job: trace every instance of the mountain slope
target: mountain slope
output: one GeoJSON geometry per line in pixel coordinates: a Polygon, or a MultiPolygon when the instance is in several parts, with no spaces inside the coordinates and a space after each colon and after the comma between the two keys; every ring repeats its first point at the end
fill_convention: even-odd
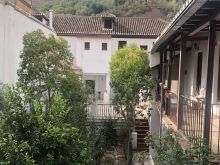
{"type": "Polygon", "coordinates": [[[34,8],[42,12],[47,13],[49,9],[53,9],[55,13],[60,14],[84,15],[95,15],[99,13],[107,11],[112,13],[118,16],[140,16],[149,17],[153,18],[158,17],[169,20],[179,9],[180,5],[186,0],[178,0],[180,1],[174,0],[33,0],[33,4],[34,8]]]}

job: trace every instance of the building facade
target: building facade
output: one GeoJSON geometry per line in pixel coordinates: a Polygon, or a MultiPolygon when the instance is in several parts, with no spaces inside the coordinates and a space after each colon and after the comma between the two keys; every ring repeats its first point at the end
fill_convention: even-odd
{"type": "Polygon", "coordinates": [[[49,18],[41,13],[38,13],[32,10],[32,0],[0,0],[0,18],[2,18],[0,26],[0,37],[2,38],[0,41],[0,82],[7,84],[15,84],[17,80],[17,70],[19,66],[20,59],[19,57],[23,47],[22,39],[25,33],[40,29],[47,35],[52,34],[58,37],[61,37],[67,40],[74,58],[74,68],[81,74],[83,82],[89,89],[95,100],[100,103],[110,103],[112,94],[112,91],[110,87],[109,63],[113,54],[119,49],[128,44],[135,44],[145,50],[150,51],[156,38],[161,32],[166,25],[165,21],[158,19],[141,18],[117,17],[109,13],[105,13],[95,16],[77,16],[53,15],[52,11],[49,12],[49,18]]]}
{"type": "Polygon", "coordinates": [[[205,142],[210,145],[211,148],[214,155],[220,155],[219,139],[220,128],[219,124],[220,120],[220,57],[220,23],[219,19],[220,13],[220,1],[216,0],[211,1],[207,0],[188,0],[171,22],[168,25],[156,40],[151,52],[151,66],[154,71],[158,73],[158,77],[160,80],[160,84],[158,84],[156,101],[154,105],[154,110],[159,110],[157,115],[160,115],[161,120],[159,121],[151,120],[161,125],[165,124],[176,132],[183,132],[187,138],[192,137],[195,139],[204,138],[205,142]]]}
{"type": "Polygon", "coordinates": [[[82,78],[86,85],[90,87],[94,93],[96,101],[102,103],[110,103],[112,94],[112,91],[110,87],[110,78],[109,63],[113,54],[119,49],[128,44],[135,44],[139,47],[143,48],[147,51],[150,51],[153,45],[154,40],[160,33],[165,26],[166,22],[160,19],[138,18],[121,17],[117,17],[109,13],[103,13],[105,14],[94,16],[65,16],[57,15],[53,16],[53,26],[54,30],[58,36],[63,38],[68,41],[71,50],[74,56],[74,62],[77,66],[81,68],[82,74],[82,78]]]}
{"type": "Polygon", "coordinates": [[[33,30],[41,29],[46,35],[51,34],[56,34],[48,27],[46,22],[42,22],[33,16],[31,11],[30,13],[31,7],[31,1],[29,0],[22,5],[23,1],[15,0],[17,1],[12,1],[0,0],[0,17],[1,21],[0,26],[0,82],[7,84],[15,84],[17,80],[17,69],[19,68],[20,56],[21,52],[23,48],[23,37],[25,33],[35,31],[33,30]],[[24,8],[20,8],[21,5],[24,8]],[[26,5],[26,7],[23,6],[26,5]]]}

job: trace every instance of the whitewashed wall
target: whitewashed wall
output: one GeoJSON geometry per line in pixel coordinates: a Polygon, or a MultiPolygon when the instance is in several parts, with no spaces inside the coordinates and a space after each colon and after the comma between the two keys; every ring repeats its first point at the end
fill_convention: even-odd
{"type": "Polygon", "coordinates": [[[39,22],[39,21],[30,16],[23,14],[12,6],[10,5],[5,5],[1,3],[0,4],[0,22],[1,20],[0,27],[0,82],[6,83],[9,84],[15,84],[17,80],[17,70],[19,66],[20,58],[19,60],[20,53],[23,48],[22,40],[25,33],[40,29],[41,29],[45,34],[54,33],[39,22]]]}
{"type": "MultiPolygon", "coordinates": [[[[198,43],[199,47],[199,50],[195,50],[194,48],[189,52],[188,52],[186,60],[185,70],[187,70],[187,74],[185,76],[185,81],[184,94],[190,96],[190,95],[193,96],[196,94],[196,87],[197,71],[197,67],[198,53],[202,52],[203,56],[202,69],[201,86],[202,88],[206,88],[207,79],[208,55],[208,42],[206,41],[194,41],[194,43],[198,43]]],[[[216,44],[214,61],[213,80],[213,88],[212,103],[217,103],[217,99],[218,79],[218,70],[219,66],[220,44],[220,33],[218,32],[217,31],[216,40],[217,44],[216,44]]]]}
{"type": "MultiPolygon", "coordinates": [[[[74,58],[74,63],[79,66],[82,70],[84,76],[83,80],[89,80],[89,79],[93,80],[95,77],[99,75],[106,76],[106,81],[102,81],[105,82],[105,86],[100,83],[101,81],[96,80],[96,89],[102,88],[104,86],[107,88],[103,91],[106,91],[106,97],[110,97],[111,93],[110,85],[109,84],[110,80],[109,67],[109,63],[113,54],[118,50],[118,42],[121,41],[127,41],[127,45],[135,43],[139,48],[141,44],[142,45],[147,45],[148,47],[148,51],[150,51],[152,47],[154,39],[150,39],[130,38],[112,38],[109,36],[62,36],[66,41],[67,39],[69,46],[70,44],[70,49],[73,54],[74,58]],[[85,42],[90,42],[90,50],[85,50],[84,47],[85,42]],[[102,43],[107,43],[107,50],[102,50],[102,43]]],[[[105,98],[106,102],[110,98],[105,98]]]]}

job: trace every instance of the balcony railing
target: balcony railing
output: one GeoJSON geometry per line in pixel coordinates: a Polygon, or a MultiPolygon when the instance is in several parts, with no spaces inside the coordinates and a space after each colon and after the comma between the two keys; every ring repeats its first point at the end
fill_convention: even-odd
{"type": "Polygon", "coordinates": [[[199,138],[203,137],[204,121],[204,102],[201,100],[194,99],[185,97],[186,96],[182,96],[183,102],[182,107],[183,105],[183,124],[182,129],[185,135],[186,135],[192,138],[192,139],[196,144],[196,140],[199,138]]]}
{"type": "MultiPolygon", "coordinates": [[[[205,102],[201,100],[197,99],[189,98],[182,96],[183,102],[182,106],[183,110],[183,122],[182,129],[183,133],[189,137],[190,137],[193,142],[193,143],[197,143],[197,140],[204,137],[204,129],[205,121],[204,123],[205,115],[205,102]]],[[[220,155],[220,104],[212,104],[210,122],[210,144],[211,150],[213,154],[220,155]]]]}
{"type": "Polygon", "coordinates": [[[101,119],[106,119],[110,118],[114,119],[118,118],[122,118],[121,114],[119,113],[115,110],[113,105],[111,104],[90,104],[92,105],[88,105],[86,109],[88,117],[88,118],[101,119]]]}

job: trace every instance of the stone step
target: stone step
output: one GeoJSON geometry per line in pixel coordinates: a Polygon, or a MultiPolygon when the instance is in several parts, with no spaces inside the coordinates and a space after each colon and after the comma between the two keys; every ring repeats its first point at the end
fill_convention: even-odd
{"type": "Polygon", "coordinates": [[[145,129],[149,130],[149,126],[135,126],[135,129],[145,129]]]}
{"type": "Polygon", "coordinates": [[[137,134],[143,134],[148,135],[146,134],[150,131],[146,130],[136,130],[137,134]]]}
{"type": "Polygon", "coordinates": [[[145,139],[143,138],[137,138],[137,143],[145,143],[145,139]]]}
{"type": "Polygon", "coordinates": [[[145,148],[146,147],[147,148],[148,147],[146,143],[142,142],[138,142],[137,144],[137,148],[145,148]]]}
{"type": "Polygon", "coordinates": [[[141,126],[146,125],[144,126],[149,126],[148,122],[136,122],[135,125],[137,126],[141,126]]]}
{"type": "Polygon", "coordinates": [[[148,135],[146,134],[137,134],[137,138],[143,138],[143,139],[148,135]]]}
{"type": "Polygon", "coordinates": [[[138,131],[149,131],[149,128],[148,128],[144,127],[146,128],[142,127],[143,128],[139,127],[135,127],[135,130],[138,131]]]}

